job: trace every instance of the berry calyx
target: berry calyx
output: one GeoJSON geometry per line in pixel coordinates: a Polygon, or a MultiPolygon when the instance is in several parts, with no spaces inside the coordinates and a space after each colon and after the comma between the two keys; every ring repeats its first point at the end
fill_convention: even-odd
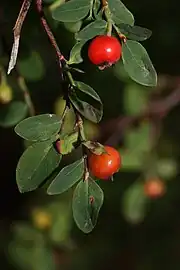
{"type": "Polygon", "coordinates": [[[122,54],[122,47],[118,39],[112,36],[101,35],[96,37],[91,41],[91,42],[88,49],[88,56],[91,62],[96,65],[98,66],[102,69],[110,66],[119,60],[122,54]]]}
{"type": "Polygon", "coordinates": [[[144,192],[147,197],[153,198],[157,198],[163,196],[166,190],[165,184],[164,183],[161,179],[157,178],[155,178],[153,179],[147,180],[144,185],[144,192]]]}
{"type": "Polygon", "coordinates": [[[100,155],[98,155],[91,153],[88,158],[88,163],[89,171],[96,177],[100,179],[107,180],[115,173],[118,171],[121,166],[121,158],[119,153],[115,148],[108,146],[104,146],[106,153],[104,153],[100,155]]]}

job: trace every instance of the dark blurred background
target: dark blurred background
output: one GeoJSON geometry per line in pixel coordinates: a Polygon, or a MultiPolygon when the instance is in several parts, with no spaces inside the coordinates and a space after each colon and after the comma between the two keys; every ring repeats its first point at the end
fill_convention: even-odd
{"type": "MultiPolygon", "coordinates": [[[[72,219],[71,202],[72,190],[59,197],[47,197],[44,189],[26,194],[20,194],[16,186],[15,173],[17,162],[26,146],[24,142],[15,134],[13,127],[0,129],[0,147],[1,151],[0,166],[1,191],[0,200],[0,264],[2,269],[28,269],[32,270],[71,269],[89,269],[108,270],[113,269],[136,270],[180,270],[180,179],[179,174],[180,134],[179,121],[180,109],[178,105],[173,107],[166,116],[153,126],[155,133],[160,127],[160,135],[154,138],[150,131],[141,134],[141,126],[133,126],[122,135],[122,128],[118,129],[119,121],[126,116],[132,117],[139,114],[149,103],[151,97],[163,98],[169,95],[179,87],[180,77],[180,35],[179,2],[174,0],[157,1],[153,0],[135,1],[127,0],[123,2],[131,11],[135,17],[136,24],[151,29],[153,33],[152,37],[143,43],[159,75],[159,84],[155,89],[139,86],[128,78],[119,63],[114,67],[102,72],[91,66],[86,58],[79,67],[85,70],[85,74],[73,74],[79,79],[91,85],[100,95],[104,104],[104,115],[101,125],[96,125],[86,121],[86,131],[89,137],[97,139],[103,143],[107,142],[121,149],[126,161],[123,170],[116,175],[113,183],[107,182],[100,184],[105,194],[105,201],[100,213],[98,223],[93,232],[87,235],[78,230],[72,219]],[[156,166],[156,176],[161,178],[165,182],[166,192],[161,198],[148,202],[148,206],[144,208],[143,202],[139,201],[140,195],[132,193],[126,194],[139,178],[142,182],[146,176],[145,169],[148,165],[149,156],[153,160],[151,170],[156,166]],[[141,162],[137,160],[136,152],[132,154],[134,148],[143,142],[140,150],[141,162]],[[129,136],[132,140],[131,144],[132,148],[127,154],[128,148],[129,136]],[[151,149],[153,138],[155,142],[155,148],[151,149]],[[53,264],[49,258],[53,254],[53,264]],[[123,204],[125,198],[129,201],[123,204]]],[[[18,72],[24,77],[31,95],[37,113],[50,113],[54,112],[61,115],[63,106],[60,77],[55,53],[43,29],[33,3],[23,26],[17,65],[18,72]]],[[[0,65],[6,70],[13,40],[13,29],[22,1],[1,0],[0,7],[0,65]]],[[[54,22],[49,11],[49,3],[45,3],[45,11],[49,22],[54,32],[62,52],[67,58],[74,42],[74,34],[70,26],[54,22]]],[[[13,97],[23,99],[16,83],[16,72],[12,72],[7,80],[13,92],[13,97]]],[[[143,128],[152,129],[152,123],[147,118],[142,124],[143,128]]],[[[67,130],[71,129],[74,117],[70,115],[67,124],[67,130]]]]}

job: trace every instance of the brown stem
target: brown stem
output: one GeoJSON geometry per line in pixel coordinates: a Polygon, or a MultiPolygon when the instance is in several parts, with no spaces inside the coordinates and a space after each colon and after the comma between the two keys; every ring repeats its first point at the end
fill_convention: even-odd
{"type": "Polygon", "coordinates": [[[48,35],[50,41],[56,52],[58,58],[60,70],[61,70],[61,76],[62,80],[64,79],[62,69],[62,62],[66,62],[66,61],[58,46],[55,38],[46,20],[44,16],[44,14],[42,6],[42,0],[36,0],[36,5],[38,13],[39,13],[41,22],[45,30],[47,35],[48,35]]]}

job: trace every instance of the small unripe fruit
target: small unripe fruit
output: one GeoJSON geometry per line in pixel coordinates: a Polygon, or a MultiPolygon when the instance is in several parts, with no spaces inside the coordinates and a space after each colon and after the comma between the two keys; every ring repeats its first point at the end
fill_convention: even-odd
{"type": "Polygon", "coordinates": [[[41,230],[44,230],[49,228],[52,224],[52,220],[51,215],[47,212],[43,210],[39,209],[35,209],[32,214],[32,220],[35,227],[41,230]]]}
{"type": "Polygon", "coordinates": [[[55,146],[56,144],[56,149],[59,154],[61,154],[61,143],[64,141],[62,140],[57,140],[55,146]]]}
{"type": "Polygon", "coordinates": [[[106,152],[100,155],[98,155],[91,153],[89,157],[88,156],[88,161],[89,171],[96,177],[100,179],[107,180],[115,173],[118,171],[121,166],[121,158],[119,152],[114,148],[109,146],[105,146],[104,148],[106,152]]]}
{"type": "Polygon", "coordinates": [[[165,184],[162,180],[158,178],[153,178],[155,179],[150,179],[145,182],[144,187],[144,192],[147,197],[154,198],[162,197],[165,193],[166,189],[165,184]]]}
{"type": "Polygon", "coordinates": [[[117,38],[116,38],[112,36],[102,35],[94,38],[91,42],[88,49],[88,56],[91,62],[94,64],[104,68],[110,66],[119,60],[122,54],[122,47],[120,43],[117,38]]]}
{"type": "Polygon", "coordinates": [[[7,85],[3,85],[1,86],[0,87],[0,102],[3,104],[7,104],[12,100],[13,96],[12,89],[7,85]]]}

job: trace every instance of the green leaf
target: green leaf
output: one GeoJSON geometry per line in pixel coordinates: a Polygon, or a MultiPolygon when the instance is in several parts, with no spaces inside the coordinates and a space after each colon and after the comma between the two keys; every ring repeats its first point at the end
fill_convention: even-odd
{"type": "Polygon", "coordinates": [[[84,83],[79,81],[75,81],[76,87],[81,91],[90,96],[95,100],[99,102],[101,104],[102,104],[101,100],[99,96],[95,91],[93,88],[88,85],[84,83]]]}
{"type": "Polygon", "coordinates": [[[56,115],[52,114],[41,114],[43,115],[39,115],[31,117],[25,119],[21,122],[15,127],[15,132],[21,137],[27,140],[34,141],[43,141],[47,140],[58,133],[60,129],[61,121],[56,115]]]}
{"type": "Polygon", "coordinates": [[[135,41],[127,40],[126,43],[123,43],[122,57],[124,66],[125,69],[131,78],[138,83],[139,83],[146,86],[156,86],[157,82],[157,75],[152,63],[144,47],[139,43],[135,41]]]}
{"type": "Polygon", "coordinates": [[[139,181],[137,182],[136,182],[129,187],[127,191],[125,191],[122,203],[122,209],[125,219],[129,222],[135,224],[137,224],[143,221],[144,218],[146,213],[145,211],[146,209],[147,198],[144,194],[143,185],[143,183],[139,181]]]}
{"type": "Polygon", "coordinates": [[[133,15],[120,0],[108,0],[108,5],[111,12],[113,21],[117,24],[123,23],[131,25],[135,24],[134,23],[134,19],[133,15]]]}
{"type": "Polygon", "coordinates": [[[12,101],[12,102],[6,105],[3,105],[0,109],[0,126],[5,127],[10,127],[15,125],[19,122],[24,118],[26,117],[28,111],[28,107],[27,106],[24,102],[18,101],[12,101]]]}
{"type": "Polygon", "coordinates": [[[128,39],[139,41],[143,41],[147,39],[152,35],[152,31],[146,28],[145,28],[138,26],[132,26],[127,24],[121,23],[119,26],[121,33],[125,35],[128,39]]]}
{"type": "Polygon", "coordinates": [[[16,179],[18,187],[20,192],[26,192],[34,190],[53,172],[58,165],[61,159],[61,155],[58,154],[53,145],[51,141],[46,141],[44,142],[36,143],[27,148],[27,149],[23,154],[20,159],[17,166],[16,173],[16,179]]]}
{"type": "Polygon", "coordinates": [[[96,19],[101,19],[103,14],[103,12],[101,8],[101,2],[98,0],[94,0],[93,9],[93,14],[96,19]]]}
{"type": "Polygon", "coordinates": [[[102,35],[105,34],[107,25],[107,22],[104,20],[97,20],[89,24],[79,32],[75,36],[77,40],[87,40],[85,41],[89,40],[98,35],[102,35]]]}
{"type": "Polygon", "coordinates": [[[84,161],[82,157],[81,159],[63,168],[55,178],[50,185],[47,191],[48,195],[51,195],[60,194],[64,192],[70,188],[78,181],[83,177],[84,169],[84,161]]]}
{"type": "Polygon", "coordinates": [[[69,65],[73,64],[77,64],[83,62],[83,59],[81,55],[81,51],[85,43],[84,41],[80,41],[82,42],[77,42],[73,47],[71,50],[70,54],[70,58],[68,62],[69,65]]]}
{"type": "Polygon", "coordinates": [[[156,169],[159,176],[163,178],[163,180],[167,180],[172,178],[176,176],[178,171],[178,168],[177,163],[175,159],[167,158],[163,158],[159,160],[156,163],[156,167],[157,167],[156,169]]]}
{"type": "Polygon", "coordinates": [[[144,153],[150,150],[150,139],[151,125],[148,123],[143,123],[139,128],[130,131],[128,130],[125,137],[125,145],[126,145],[128,150],[133,151],[133,153],[140,154],[144,153]]]}
{"type": "Polygon", "coordinates": [[[56,9],[52,12],[52,16],[55,20],[65,22],[75,22],[80,20],[87,16],[88,13],[90,8],[90,1],[88,0],[71,0],[61,5],[56,9]]]}
{"type": "Polygon", "coordinates": [[[137,115],[141,113],[146,109],[148,101],[149,93],[145,88],[140,85],[133,83],[129,84],[127,84],[124,90],[124,103],[125,113],[128,115],[137,115]]]}
{"type": "Polygon", "coordinates": [[[18,269],[37,270],[41,269],[48,270],[55,270],[55,263],[54,263],[52,251],[47,244],[41,233],[31,227],[25,226],[28,228],[23,228],[21,223],[17,225],[19,228],[18,236],[15,230],[14,234],[14,238],[11,242],[8,249],[11,258],[16,265],[17,265],[18,269]],[[21,230],[21,227],[23,231],[24,229],[23,233],[20,234],[21,230]]]}
{"type": "Polygon", "coordinates": [[[138,155],[132,151],[129,151],[127,150],[122,149],[120,150],[122,162],[122,166],[121,170],[130,171],[140,171],[142,167],[143,166],[142,161],[138,155]]]}
{"type": "Polygon", "coordinates": [[[88,233],[92,231],[95,226],[97,222],[98,215],[101,207],[103,203],[104,197],[102,189],[97,185],[95,181],[90,178],[88,180],[79,182],[74,192],[73,197],[72,206],[74,219],[79,229],[83,231],[84,233],[88,233]]]}
{"type": "Polygon", "coordinates": [[[87,119],[95,123],[101,122],[100,121],[102,117],[103,113],[102,104],[99,109],[98,109],[94,107],[90,104],[86,102],[79,99],[76,94],[72,93],[69,97],[73,105],[79,112],[80,113],[87,119]]]}
{"type": "Polygon", "coordinates": [[[146,124],[143,124],[138,128],[134,130],[128,130],[125,135],[125,143],[126,149],[121,149],[120,151],[122,158],[122,170],[135,170],[139,171],[143,166],[144,168],[144,156],[150,149],[150,130],[151,126],[150,125],[145,123],[146,124]]]}
{"type": "Polygon", "coordinates": [[[81,27],[83,22],[82,21],[79,21],[75,22],[65,22],[64,25],[66,29],[70,32],[75,33],[79,31],[81,27]]]}
{"type": "Polygon", "coordinates": [[[73,133],[69,135],[61,136],[59,141],[56,142],[59,143],[59,153],[61,153],[63,155],[67,155],[65,154],[71,153],[74,148],[74,143],[77,142],[79,134],[78,132],[73,132],[73,133]]]}
{"type": "Polygon", "coordinates": [[[42,79],[45,73],[44,64],[41,57],[37,52],[33,51],[29,57],[24,59],[20,59],[17,64],[18,70],[21,76],[22,76],[26,79],[30,81],[34,81],[42,79]]]}

